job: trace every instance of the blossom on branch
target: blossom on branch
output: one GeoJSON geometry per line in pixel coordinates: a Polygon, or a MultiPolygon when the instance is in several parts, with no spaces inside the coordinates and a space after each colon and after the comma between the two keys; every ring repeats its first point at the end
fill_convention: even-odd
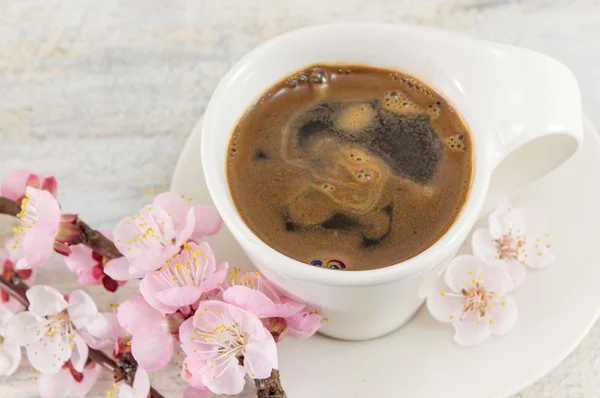
{"type": "Polygon", "coordinates": [[[148,304],[140,294],[130,298],[119,306],[117,313],[119,323],[131,336],[131,353],[140,365],[149,372],[160,370],[169,363],[173,354],[174,344],[178,336],[179,328],[184,319],[180,313],[165,315],[148,304]]]}
{"type": "Polygon", "coordinates": [[[14,315],[12,312],[5,308],[0,307],[0,376],[5,376],[13,374],[18,367],[21,361],[21,348],[19,345],[7,340],[6,327],[7,323],[14,315]]]}
{"type": "Polygon", "coordinates": [[[16,201],[20,201],[24,198],[27,187],[31,187],[46,191],[56,198],[57,196],[57,183],[55,177],[47,177],[41,174],[35,174],[27,170],[16,170],[6,175],[2,181],[0,188],[0,195],[9,199],[16,201]]]}
{"type": "Polygon", "coordinates": [[[74,224],[77,218],[75,215],[61,215],[59,205],[55,198],[47,191],[27,187],[25,196],[21,202],[21,211],[17,216],[20,220],[20,225],[14,228],[15,240],[12,249],[23,249],[23,258],[16,263],[16,269],[30,269],[43,266],[48,260],[53,250],[65,255],[70,253],[68,245],[79,237],[81,232],[74,224]]]}
{"type": "Polygon", "coordinates": [[[215,258],[210,246],[206,243],[197,244],[193,242],[184,242],[181,252],[172,256],[158,269],[147,274],[140,283],[140,290],[146,301],[155,308],[164,313],[173,313],[182,307],[188,306],[198,302],[202,294],[215,290],[224,282],[229,264],[223,263],[217,267],[215,258]]]}
{"type": "MultiPolygon", "coordinates": [[[[108,259],[84,244],[77,244],[69,247],[71,253],[64,257],[65,264],[70,270],[78,275],[78,283],[85,285],[91,285],[102,284],[106,290],[112,292],[116,291],[119,286],[124,284],[124,282],[118,282],[105,273],[104,269],[108,259]]],[[[113,237],[111,231],[100,231],[108,240],[112,241],[113,237]]]]}
{"type": "Polygon", "coordinates": [[[183,323],[180,329],[181,346],[187,356],[184,367],[184,376],[198,388],[202,384],[216,394],[239,394],[243,389],[246,375],[253,379],[264,379],[270,376],[272,370],[278,367],[276,344],[271,334],[254,314],[221,301],[209,300],[201,303],[194,316],[183,323]]]}
{"type": "Polygon", "coordinates": [[[223,301],[248,311],[262,319],[265,326],[273,335],[277,341],[287,333],[296,338],[310,338],[325,321],[318,311],[309,309],[302,303],[289,298],[282,294],[263,276],[256,272],[242,272],[236,267],[229,274],[226,281],[222,287],[223,291],[222,295],[223,301]]]}
{"type": "Polygon", "coordinates": [[[79,330],[85,330],[93,335],[95,331],[90,328],[90,324],[98,315],[96,305],[87,294],[80,290],[76,290],[69,296],[63,296],[52,287],[41,285],[30,287],[26,294],[30,304],[29,309],[16,315],[9,320],[6,328],[7,338],[10,342],[26,347],[27,356],[31,365],[41,373],[50,375],[58,372],[69,359],[73,367],[77,372],[82,372],[88,356],[88,346],[80,334],[79,330]]]}
{"type": "Polygon", "coordinates": [[[116,280],[125,280],[144,277],[147,273],[158,269],[172,256],[180,251],[183,244],[189,240],[212,235],[218,232],[222,224],[222,220],[215,208],[204,206],[191,206],[187,201],[173,193],[167,192],[156,196],[151,205],[146,206],[133,216],[123,219],[114,231],[115,244],[124,257],[111,260],[106,266],[106,273],[116,280]]]}

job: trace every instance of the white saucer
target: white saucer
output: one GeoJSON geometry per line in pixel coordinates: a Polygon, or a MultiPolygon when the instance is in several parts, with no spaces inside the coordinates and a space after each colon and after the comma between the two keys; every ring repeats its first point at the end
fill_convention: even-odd
{"type": "MultiPolygon", "coordinates": [[[[595,129],[586,117],[585,124],[586,133],[584,147],[561,168],[530,186],[514,199],[515,204],[543,209],[548,218],[558,262],[543,270],[530,272],[526,281],[513,295],[519,306],[519,321],[510,333],[502,337],[493,337],[482,345],[467,349],[456,345],[452,340],[453,332],[451,326],[434,321],[424,308],[407,326],[387,336],[366,342],[345,342],[317,336],[309,340],[286,339],[279,346],[280,367],[283,384],[290,398],[438,398],[465,398],[508,397],[538,380],[560,363],[578,344],[596,320],[600,312],[600,251],[598,245],[600,218],[600,186],[596,181],[600,165],[600,140],[595,129]]],[[[201,121],[197,123],[188,140],[177,165],[171,187],[172,191],[191,197],[197,204],[212,204],[204,180],[200,158],[201,121]]],[[[219,261],[227,260],[232,265],[250,268],[251,264],[225,226],[221,232],[209,240],[219,261]]]]}

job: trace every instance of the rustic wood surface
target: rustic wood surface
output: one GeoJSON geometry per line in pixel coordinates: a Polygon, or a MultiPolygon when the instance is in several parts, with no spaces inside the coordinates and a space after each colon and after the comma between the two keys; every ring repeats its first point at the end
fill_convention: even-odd
{"type": "MultiPolygon", "coordinates": [[[[234,0],[38,0],[0,0],[0,176],[19,167],[56,176],[59,182],[59,197],[64,211],[75,212],[95,228],[112,229],[119,220],[150,201],[155,194],[167,190],[174,167],[191,127],[202,113],[215,86],[230,66],[247,51],[274,35],[309,24],[345,21],[376,21],[433,25],[496,41],[530,48],[558,58],[574,71],[582,87],[585,109],[595,124],[600,125],[599,105],[600,57],[600,2],[596,0],[457,0],[346,0],[342,1],[234,0]]],[[[520,398],[600,397],[600,325],[596,325],[576,350],[554,372],[520,394],[520,398]]],[[[24,363],[15,376],[0,379],[0,397],[36,397],[35,373],[24,363]]],[[[65,293],[75,288],[75,280],[58,256],[41,273],[38,281],[54,285],[65,293]]],[[[167,397],[180,397],[184,385],[175,366],[152,376],[153,385],[167,397]]],[[[97,287],[85,289],[93,294],[103,310],[109,310],[109,304],[119,302],[135,290],[135,285],[111,295],[97,287]]],[[[106,374],[92,392],[93,397],[105,396],[111,385],[106,374]]],[[[1,220],[0,238],[10,237],[11,219],[1,220]]]]}

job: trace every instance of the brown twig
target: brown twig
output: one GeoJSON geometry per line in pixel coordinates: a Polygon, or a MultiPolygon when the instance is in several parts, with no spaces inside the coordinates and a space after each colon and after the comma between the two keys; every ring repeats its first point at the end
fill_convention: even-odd
{"type": "MultiPolygon", "coordinates": [[[[89,247],[96,252],[109,259],[119,258],[123,256],[112,242],[101,233],[93,229],[80,219],[76,218],[75,224],[82,233],[77,243],[81,243],[89,247]]],[[[278,370],[274,369],[268,379],[255,379],[255,384],[258,390],[257,395],[258,398],[287,398],[281,384],[278,370]]],[[[112,373],[117,381],[124,379],[128,384],[132,382],[126,371],[113,360],[101,351],[96,350],[89,348],[89,357],[95,362],[112,373]]],[[[29,287],[19,279],[15,284],[0,277],[0,287],[21,303],[23,306],[28,307],[29,304],[25,293],[29,287]]],[[[0,214],[5,214],[15,216],[20,212],[20,203],[0,196],[0,214]]],[[[151,398],[163,398],[162,394],[151,388],[151,398]]]]}
{"type": "Polygon", "coordinates": [[[5,214],[13,216],[16,216],[20,211],[20,202],[18,202],[8,199],[4,197],[0,197],[0,212],[1,214],[5,214]]]}
{"type": "Polygon", "coordinates": [[[123,256],[114,244],[100,232],[91,228],[83,221],[77,217],[75,224],[81,232],[80,243],[81,243],[91,248],[98,253],[108,259],[118,258],[123,256]]]}
{"type": "MultiPolygon", "coordinates": [[[[113,375],[117,381],[124,379],[123,375],[129,374],[123,370],[121,366],[102,351],[89,348],[89,358],[96,363],[113,374],[113,375]]],[[[14,283],[5,279],[0,276],[0,288],[6,292],[26,308],[29,306],[29,302],[25,293],[29,287],[23,282],[18,280],[18,283],[14,283]]],[[[151,387],[150,394],[150,398],[164,398],[164,396],[151,387]]],[[[134,381],[129,378],[125,378],[125,382],[130,384],[134,381]]]]}
{"type": "Polygon", "coordinates": [[[257,388],[257,398],[287,398],[287,396],[281,385],[281,383],[278,370],[273,369],[271,374],[269,378],[265,379],[255,379],[255,384],[257,388]]]}

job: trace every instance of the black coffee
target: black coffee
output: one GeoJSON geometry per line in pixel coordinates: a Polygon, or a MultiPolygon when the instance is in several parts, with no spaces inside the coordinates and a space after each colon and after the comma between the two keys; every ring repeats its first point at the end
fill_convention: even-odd
{"type": "Polygon", "coordinates": [[[238,211],[246,223],[262,240],[281,253],[309,264],[336,269],[360,270],[384,267],[414,256],[433,244],[450,226],[458,215],[467,197],[472,171],[470,135],[458,114],[440,95],[412,77],[393,71],[371,67],[329,65],[308,67],[273,86],[245,113],[236,126],[230,143],[227,170],[228,183],[238,211]]]}

